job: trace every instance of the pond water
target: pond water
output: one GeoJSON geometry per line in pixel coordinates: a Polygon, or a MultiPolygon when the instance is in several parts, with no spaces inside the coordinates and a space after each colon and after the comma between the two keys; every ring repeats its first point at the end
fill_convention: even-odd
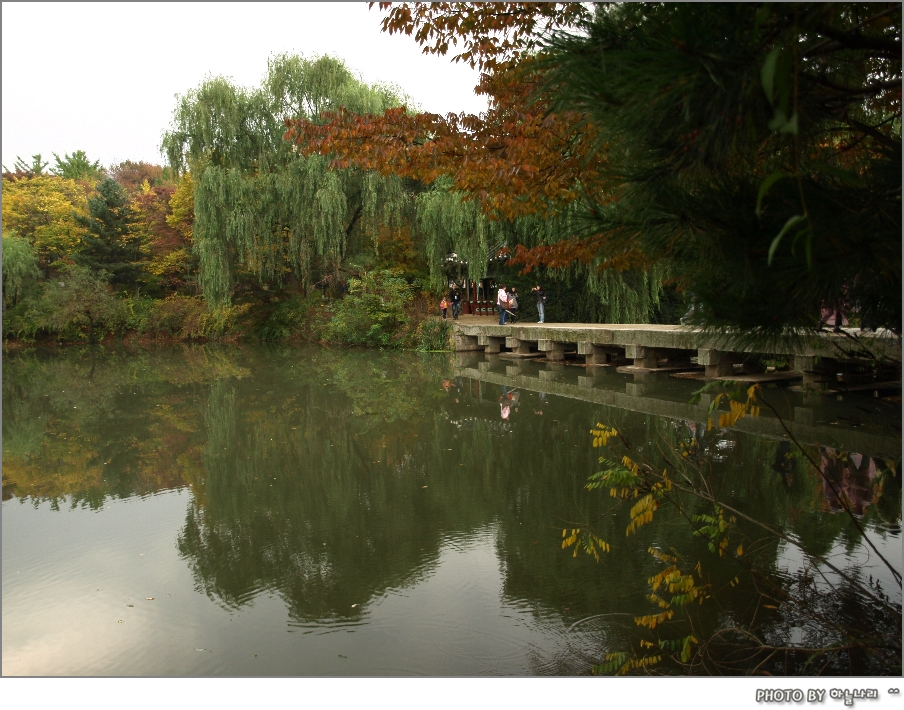
{"type": "MultiPolygon", "coordinates": [[[[663,567],[646,549],[677,549],[700,560],[724,596],[705,619],[710,633],[757,605],[758,591],[749,579],[728,590],[737,563],[710,553],[677,514],[625,536],[628,510],[604,490],[587,491],[587,477],[600,468],[590,432],[598,423],[616,427],[638,452],[654,459],[693,441],[720,499],[809,546],[843,569],[877,581],[892,606],[900,610],[900,589],[876,551],[901,571],[901,491],[886,470],[900,463],[900,400],[872,396],[814,397],[775,388],[766,394],[829,474],[837,451],[847,452],[846,463],[833,474],[858,514],[852,522],[820,475],[792,450],[779,421],[770,412],[726,430],[705,427],[704,406],[687,404],[700,384],[657,375],[643,380],[606,370],[468,356],[272,347],[201,345],[136,349],[39,349],[6,354],[3,364],[2,645],[3,675],[280,676],[542,675],[587,673],[608,652],[636,646],[635,616],[655,612],[647,579],[663,567]],[[563,548],[563,530],[590,524],[612,549],[599,557],[563,548]],[[865,528],[877,550],[865,550],[854,525],[865,528]]],[[[747,529],[757,566],[794,578],[802,560],[793,544],[766,540],[747,529]]],[[[761,633],[808,639],[806,626],[765,607],[758,622],[761,633]]]]}

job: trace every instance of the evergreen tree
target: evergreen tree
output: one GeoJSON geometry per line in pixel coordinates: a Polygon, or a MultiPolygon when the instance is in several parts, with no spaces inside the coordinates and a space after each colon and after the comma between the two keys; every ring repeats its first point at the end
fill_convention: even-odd
{"type": "Polygon", "coordinates": [[[140,262],[142,256],[140,236],[131,230],[135,219],[123,187],[108,177],[97,186],[97,194],[88,199],[89,216],[76,216],[76,220],[85,227],[86,233],[82,238],[82,248],[72,257],[78,264],[94,271],[109,271],[111,284],[119,284],[129,287],[135,286],[139,280],[142,269],[140,262]]]}
{"type": "Polygon", "coordinates": [[[875,323],[901,331],[901,5],[896,3],[732,4],[628,3],[602,5],[580,34],[559,34],[549,42],[543,63],[548,72],[545,92],[557,110],[580,111],[606,157],[603,170],[621,185],[616,198],[588,192],[564,239],[602,234],[601,254],[637,245],[651,261],[670,261],[682,286],[695,294],[705,324],[761,332],[816,327],[822,304],[857,306],[875,323]]]}
{"type": "Polygon", "coordinates": [[[4,164],[3,169],[4,173],[12,173],[20,175],[35,176],[43,175],[45,170],[49,163],[42,160],[42,155],[39,153],[32,156],[32,161],[31,165],[27,164],[21,157],[17,156],[14,165],[14,170],[10,171],[4,164]]]}
{"type": "Polygon", "coordinates": [[[78,150],[66,155],[62,158],[54,152],[55,166],[50,172],[64,178],[75,180],[95,180],[103,177],[104,171],[99,161],[91,162],[84,151],[78,150]]]}

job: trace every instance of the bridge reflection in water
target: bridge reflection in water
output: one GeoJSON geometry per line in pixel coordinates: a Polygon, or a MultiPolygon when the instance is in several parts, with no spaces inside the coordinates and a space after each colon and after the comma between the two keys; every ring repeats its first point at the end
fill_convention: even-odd
{"type": "MultiPolygon", "coordinates": [[[[610,368],[581,368],[559,363],[542,363],[531,360],[507,360],[497,356],[465,352],[455,354],[455,376],[503,386],[557,395],[654,416],[705,424],[709,416],[718,417],[718,411],[728,411],[728,404],[722,404],[720,409],[708,414],[713,394],[701,394],[698,404],[689,404],[688,387],[671,380],[666,374],[638,373],[627,376],[610,368]]],[[[849,452],[853,451],[882,458],[897,459],[900,454],[900,437],[887,432],[878,431],[843,423],[851,417],[840,418],[838,412],[847,410],[834,398],[786,391],[776,386],[769,388],[767,398],[776,409],[778,416],[763,406],[760,416],[740,419],[733,427],[739,431],[778,440],[787,439],[789,432],[800,444],[831,445],[849,452]]]]}

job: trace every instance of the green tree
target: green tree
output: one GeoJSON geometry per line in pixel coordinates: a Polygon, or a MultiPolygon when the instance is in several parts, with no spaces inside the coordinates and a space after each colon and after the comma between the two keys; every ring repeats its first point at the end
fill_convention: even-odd
{"type": "Polygon", "coordinates": [[[32,244],[37,254],[40,267],[46,273],[61,259],[71,255],[79,249],[85,229],[77,218],[87,214],[87,200],[85,188],[71,180],[53,176],[40,176],[3,179],[2,219],[4,230],[12,231],[32,244]]]}
{"type": "Polygon", "coordinates": [[[326,56],[312,60],[282,54],[270,60],[267,74],[260,88],[246,91],[222,77],[209,79],[179,99],[170,130],[164,134],[162,146],[174,171],[190,170],[195,185],[193,239],[200,262],[199,278],[202,292],[212,306],[228,303],[239,280],[249,279],[263,285],[297,282],[304,290],[327,273],[336,272],[346,254],[376,249],[378,225],[400,221],[411,202],[399,178],[385,178],[351,169],[331,169],[325,156],[301,157],[283,137],[286,119],[301,116],[315,120],[322,111],[343,107],[357,113],[376,113],[402,103],[402,97],[391,87],[363,84],[338,60],[326,56]]]}
{"type": "Polygon", "coordinates": [[[739,4],[627,3],[602,5],[579,33],[557,33],[546,46],[546,93],[556,110],[574,110],[585,116],[586,127],[597,132],[599,149],[606,158],[602,168],[620,186],[617,196],[587,193],[573,230],[561,237],[604,235],[600,249],[611,254],[634,244],[653,262],[670,261],[681,284],[696,295],[704,323],[758,332],[815,327],[823,304],[859,305],[877,323],[901,331],[901,5],[897,4],[739,4]]]}
{"type": "Polygon", "coordinates": [[[109,273],[94,271],[84,266],[74,265],[65,269],[60,277],[64,280],[50,282],[42,297],[40,308],[43,314],[38,325],[63,336],[74,332],[86,338],[89,343],[94,342],[96,331],[102,329],[108,332],[119,330],[125,320],[125,307],[122,301],[112,294],[108,285],[109,273]]]}
{"type": "Polygon", "coordinates": [[[365,272],[361,278],[350,279],[347,296],[336,303],[334,316],[328,328],[327,337],[338,342],[354,345],[385,347],[401,345],[409,322],[406,311],[413,298],[412,290],[405,280],[390,270],[375,272],[365,272]]]}
{"type": "Polygon", "coordinates": [[[32,162],[29,166],[21,157],[17,156],[14,165],[14,171],[10,171],[6,166],[3,166],[3,171],[8,173],[13,172],[20,174],[24,174],[32,176],[42,175],[49,164],[48,162],[42,160],[42,156],[40,153],[32,156],[32,162]]]}
{"type": "Polygon", "coordinates": [[[31,243],[26,239],[11,232],[2,234],[2,253],[3,301],[4,305],[16,304],[27,287],[40,276],[37,257],[31,243]]]}
{"type": "Polygon", "coordinates": [[[98,161],[91,162],[84,151],[78,150],[66,155],[62,158],[54,152],[55,167],[51,169],[52,173],[61,177],[74,180],[86,180],[91,181],[103,178],[104,170],[98,161]]]}
{"type": "Polygon", "coordinates": [[[105,270],[111,274],[111,283],[133,286],[139,281],[142,271],[142,246],[140,237],[132,228],[135,221],[135,216],[122,187],[112,179],[107,178],[97,186],[97,194],[88,199],[89,216],[76,216],[77,221],[87,230],[82,238],[83,246],[73,257],[76,263],[96,271],[105,270]]]}

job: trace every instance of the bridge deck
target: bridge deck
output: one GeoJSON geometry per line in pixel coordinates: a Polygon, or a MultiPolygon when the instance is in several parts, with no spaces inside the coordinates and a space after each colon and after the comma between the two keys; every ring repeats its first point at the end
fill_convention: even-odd
{"type": "Polygon", "coordinates": [[[750,353],[785,359],[794,370],[803,374],[817,372],[820,360],[841,361],[872,357],[901,366],[901,339],[889,332],[863,333],[858,329],[846,329],[841,333],[821,333],[807,336],[789,335],[751,344],[741,344],[727,336],[680,325],[550,323],[521,323],[501,325],[486,318],[470,317],[453,323],[453,338],[455,351],[481,350],[489,354],[511,351],[513,355],[527,356],[541,351],[551,361],[564,361],[566,352],[574,351],[589,364],[608,364],[624,360],[624,365],[642,370],[671,369],[683,365],[703,367],[707,378],[731,375],[733,366],[750,353]]]}

